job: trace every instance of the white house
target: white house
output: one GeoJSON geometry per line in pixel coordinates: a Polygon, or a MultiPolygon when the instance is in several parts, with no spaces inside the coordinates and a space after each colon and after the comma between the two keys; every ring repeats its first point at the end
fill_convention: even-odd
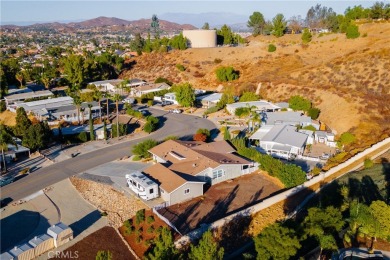
{"type": "Polygon", "coordinates": [[[337,146],[337,142],[335,142],[334,137],[335,139],[335,135],[332,133],[324,131],[316,131],[314,137],[314,138],[316,142],[325,144],[328,146],[332,147],[336,147],[337,146]]]}
{"type": "Polygon", "coordinates": [[[172,87],[165,83],[155,83],[153,84],[145,84],[138,86],[134,87],[130,90],[130,94],[131,96],[140,97],[145,94],[156,92],[164,90],[168,90],[172,87]]]}
{"type": "Polygon", "coordinates": [[[317,128],[318,127],[320,127],[312,123],[312,119],[310,117],[306,116],[299,112],[287,111],[285,112],[269,112],[261,113],[262,118],[262,122],[266,125],[290,125],[294,126],[299,125],[303,127],[307,126],[312,125],[317,128]]]}
{"type": "Polygon", "coordinates": [[[173,93],[168,93],[164,95],[164,99],[165,101],[169,101],[173,103],[174,104],[178,105],[178,101],[176,99],[176,94],[172,92],[173,93]]]}
{"type": "Polygon", "coordinates": [[[293,159],[297,156],[303,154],[305,146],[307,141],[308,135],[303,133],[297,132],[296,127],[288,125],[276,125],[271,128],[267,127],[265,130],[261,128],[248,139],[253,140],[259,140],[257,148],[260,152],[265,153],[277,158],[289,159],[293,159]]]}
{"type": "Polygon", "coordinates": [[[213,94],[204,95],[196,97],[196,100],[200,102],[201,102],[202,106],[206,108],[215,107],[220,100],[223,94],[221,93],[211,93],[213,94]]]}
{"type": "Polygon", "coordinates": [[[265,100],[260,100],[260,101],[240,102],[229,104],[226,105],[226,108],[229,113],[233,115],[235,114],[235,111],[237,108],[246,107],[254,108],[254,110],[259,111],[268,111],[272,112],[275,111],[279,111],[281,108],[278,106],[272,103],[265,100]]]}
{"type": "Polygon", "coordinates": [[[98,81],[87,83],[90,85],[94,85],[101,91],[116,93],[120,91],[118,86],[120,86],[124,80],[120,79],[112,79],[110,80],[98,81]]]}

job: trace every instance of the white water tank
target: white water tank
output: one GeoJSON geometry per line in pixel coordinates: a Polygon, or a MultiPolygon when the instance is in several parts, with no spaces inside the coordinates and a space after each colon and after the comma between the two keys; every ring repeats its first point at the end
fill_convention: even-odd
{"type": "Polygon", "coordinates": [[[217,45],[217,35],[216,30],[204,30],[200,29],[198,30],[183,30],[183,37],[187,38],[188,40],[188,47],[195,48],[199,48],[216,47],[217,45]]]}

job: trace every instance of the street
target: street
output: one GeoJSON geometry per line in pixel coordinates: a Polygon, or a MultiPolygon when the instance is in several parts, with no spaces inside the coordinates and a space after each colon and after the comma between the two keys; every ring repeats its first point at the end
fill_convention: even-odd
{"type": "Polygon", "coordinates": [[[84,154],[81,154],[76,157],[60,162],[54,164],[38,170],[19,181],[12,183],[1,188],[1,199],[9,198],[15,201],[26,197],[44,188],[67,178],[73,175],[80,173],[97,166],[126,156],[130,156],[132,147],[136,144],[150,138],[158,140],[163,140],[166,136],[175,135],[181,137],[192,136],[198,128],[203,128],[214,129],[215,125],[206,119],[184,114],[170,114],[165,111],[150,108],[149,110],[155,117],[161,117],[162,125],[160,129],[146,137],[126,141],[104,148],[84,154]]]}

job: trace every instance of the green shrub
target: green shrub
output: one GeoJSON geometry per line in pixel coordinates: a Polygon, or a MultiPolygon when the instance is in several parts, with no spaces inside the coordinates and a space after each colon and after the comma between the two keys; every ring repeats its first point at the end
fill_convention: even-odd
{"type": "Polygon", "coordinates": [[[288,109],[286,108],[282,108],[281,111],[284,112],[288,111],[288,109]]]}
{"type": "Polygon", "coordinates": [[[168,136],[164,138],[164,141],[173,140],[177,140],[180,138],[178,136],[170,135],[172,136],[168,136]]]}
{"type": "Polygon", "coordinates": [[[359,37],[360,35],[359,29],[358,26],[351,24],[347,27],[346,34],[347,39],[354,39],[359,37]]]}
{"type": "Polygon", "coordinates": [[[216,64],[218,64],[222,62],[222,59],[216,58],[214,60],[215,65],[216,64]]]}
{"type": "Polygon", "coordinates": [[[310,100],[308,100],[301,96],[297,95],[295,96],[290,97],[289,102],[288,100],[289,106],[290,108],[296,111],[296,110],[300,110],[307,111],[311,108],[311,104],[310,100]]]}
{"type": "Polygon", "coordinates": [[[211,135],[210,130],[209,130],[205,128],[201,128],[197,130],[196,133],[197,134],[201,134],[205,135],[207,139],[209,139],[211,135]]]}
{"type": "Polygon", "coordinates": [[[103,216],[103,217],[108,215],[108,213],[104,211],[99,213],[101,214],[99,215],[103,216]]]}
{"type": "Polygon", "coordinates": [[[136,212],[136,224],[138,225],[144,221],[145,219],[145,209],[142,209],[136,212]]]}
{"type": "Polygon", "coordinates": [[[132,219],[130,219],[125,221],[124,222],[124,226],[128,228],[132,227],[133,222],[132,219]]]}
{"type": "Polygon", "coordinates": [[[340,136],[340,137],[338,141],[339,145],[347,145],[352,143],[355,142],[356,138],[352,133],[346,132],[344,133],[340,136]]]}
{"type": "Polygon", "coordinates": [[[153,132],[153,127],[151,123],[149,122],[148,122],[144,125],[143,129],[145,132],[151,134],[149,133],[153,132]]]}
{"type": "Polygon", "coordinates": [[[136,237],[136,241],[138,244],[141,243],[142,239],[142,235],[141,237],[140,235],[136,237]]]}
{"type": "Polygon", "coordinates": [[[163,228],[164,227],[160,226],[156,229],[156,233],[159,234],[160,234],[163,228]]]}
{"type": "Polygon", "coordinates": [[[137,155],[142,158],[148,158],[150,157],[150,153],[147,151],[149,150],[158,144],[158,142],[152,139],[148,139],[144,141],[139,143],[133,147],[132,152],[133,154],[137,155]]]}
{"type": "Polygon", "coordinates": [[[153,216],[148,216],[147,219],[147,223],[150,224],[154,222],[155,220],[153,216]]]}
{"type": "Polygon", "coordinates": [[[6,102],[3,100],[1,100],[0,103],[0,113],[5,111],[6,109],[6,102]]]}
{"type": "Polygon", "coordinates": [[[234,70],[234,68],[232,67],[221,67],[216,70],[216,75],[218,80],[223,82],[236,80],[237,79],[239,78],[239,71],[234,70]]]}
{"type": "Polygon", "coordinates": [[[133,161],[137,161],[141,160],[141,157],[138,155],[134,155],[132,159],[133,161]]]}
{"type": "Polygon", "coordinates": [[[147,239],[149,240],[145,240],[144,243],[146,247],[148,247],[153,244],[153,239],[147,239]]]}
{"type": "Polygon", "coordinates": [[[88,136],[86,132],[82,132],[77,135],[77,139],[81,142],[87,142],[88,140],[88,136]]]}
{"type": "Polygon", "coordinates": [[[313,107],[309,109],[308,112],[308,116],[312,117],[310,118],[314,120],[318,118],[320,114],[320,109],[313,107]]]}
{"type": "MultiPolygon", "coordinates": [[[[127,124],[125,124],[119,123],[119,136],[122,136],[127,135],[127,124]]],[[[116,123],[114,124],[112,124],[112,130],[111,128],[112,138],[117,137],[117,127],[116,123]]]]}
{"type": "Polygon", "coordinates": [[[208,108],[204,113],[204,115],[206,115],[214,113],[219,111],[220,109],[219,107],[215,106],[208,108]]]}
{"type": "Polygon", "coordinates": [[[275,52],[276,50],[276,46],[272,44],[269,44],[268,48],[268,52],[275,52]]]}
{"type": "Polygon", "coordinates": [[[180,71],[184,71],[187,69],[181,64],[176,64],[176,68],[180,71]]]}
{"type": "Polygon", "coordinates": [[[366,169],[370,168],[374,166],[374,162],[369,158],[366,158],[364,162],[364,168],[366,169]]]}
{"type": "Polygon", "coordinates": [[[240,107],[235,110],[235,115],[241,118],[244,117],[249,116],[251,112],[251,109],[248,107],[240,107]]]}
{"type": "Polygon", "coordinates": [[[151,226],[147,229],[147,233],[151,233],[150,234],[154,232],[155,229],[154,229],[153,225],[151,226]]]}
{"type": "Polygon", "coordinates": [[[311,174],[314,176],[315,176],[319,175],[321,173],[321,169],[319,167],[315,167],[311,170],[311,174]]]}
{"type": "Polygon", "coordinates": [[[318,130],[312,125],[309,125],[304,127],[301,129],[307,130],[314,131],[314,132],[318,130]]]}
{"type": "Polygon", "coordinates": [[[306,43],[304,44],[311,42],[312,38],[312,35],[308,29],[307,28],[305,29],[304,30],[301,38],[303,43],[306,43]]]}
{"type": "Polygon", "coordinates": [[[95,257],[96,260],[111,260],[113,258],[112,254],[109,250],[105,251],[103,250],[99,250],[101,251],[98,251],[95,257]]]}
{"type": "Polygon", "coordinates": [[[162,77],[158,77],[154,82],[155,83],[166,83],[171,86],[173,83],[167,79],[162,77]]]}
{"type": "Polygon", "coordinates": [[[250,92],[244,92],[241,96],[239,100],[241,102],[258,101],[259,99],[258,95],[254,94],[256,93],[250,92]]]}

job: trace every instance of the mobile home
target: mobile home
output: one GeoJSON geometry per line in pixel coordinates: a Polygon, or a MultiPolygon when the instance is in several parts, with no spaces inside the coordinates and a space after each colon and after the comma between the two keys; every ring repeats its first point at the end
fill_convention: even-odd
{"type": "Polygon", "coordinates": [[[140,172],[134,172],[130,174],[126,174],[126,178],[128,185],[131,189],[134,192],[141,198],[145,200],[150,200],[159,197],[158,188],[158,184],[140,172]]]}

